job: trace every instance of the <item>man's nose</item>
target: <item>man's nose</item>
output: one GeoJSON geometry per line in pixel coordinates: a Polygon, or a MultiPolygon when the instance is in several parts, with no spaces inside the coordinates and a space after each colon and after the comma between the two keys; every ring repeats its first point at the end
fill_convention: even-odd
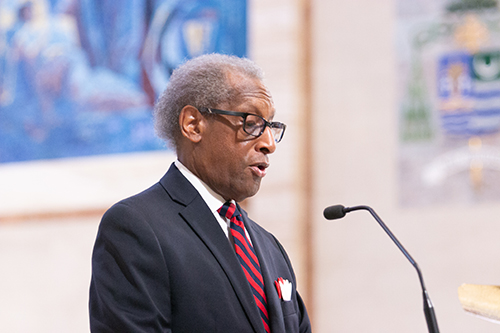
{"type": "Polygon", "coordinates": [[[266,126],[266,127],[264,131],[260,137],[258,138],[259,142],[257,148],[260,151],[262,151],[267,154],[272,154],[276,149],[276,144],[272,130],[269,126],[266,126]]]}

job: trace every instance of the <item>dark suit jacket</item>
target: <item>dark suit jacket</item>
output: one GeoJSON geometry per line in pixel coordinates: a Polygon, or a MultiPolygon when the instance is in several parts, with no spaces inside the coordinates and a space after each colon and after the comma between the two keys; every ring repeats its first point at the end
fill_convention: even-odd
{"type": "MultiPolygon", "coordinates": [[[[230,243],[203,198],[173,164],[160,182],[141,193],[116,204],[105,213],[100,224],[92,259],[92,275],[89,306],[91,332],[225,332],[230,333],[263,332],[263,326],[249,286],[230,243]]],[[[304,304],[295,289],[296,281],[290,260],[277,239],[254,222],[242,210],[242,216],[260,262],[265,285],[271,329],[272,333],[285,332],[310,332],[311,328],[304,304]],[[280,277],[293,282],[292,301],[284,302],[279,298],[273,282],[280,277]]]]}

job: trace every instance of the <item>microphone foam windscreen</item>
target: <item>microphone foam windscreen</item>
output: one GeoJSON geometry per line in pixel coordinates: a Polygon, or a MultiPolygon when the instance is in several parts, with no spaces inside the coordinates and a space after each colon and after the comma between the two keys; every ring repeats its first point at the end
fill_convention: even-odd
{"type": "Polygon", "coordinates": [[[324,212],[324,217],[329,220],[338,219],[343,217],[347,214],[346,213],[344,210],[344,206],[342,205],[333,205],[335,206],[330,206],[325,209],[324,212]]]}

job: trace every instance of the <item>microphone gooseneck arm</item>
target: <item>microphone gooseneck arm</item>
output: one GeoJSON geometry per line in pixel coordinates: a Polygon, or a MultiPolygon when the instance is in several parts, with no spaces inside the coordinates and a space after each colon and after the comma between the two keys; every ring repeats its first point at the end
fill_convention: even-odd
{"type": "Polygon", "coordinates": [[[349,212],[359,210],[368,210],[370,213],[393,241],[396,245],[415,268],[417,272],[422,290],[424,305],[424,313],[425,315],[429,333],[439,333],[439,331],[433,305],[430,299],[424,283],[423,277],[420,268],[416,262],[378,215],[371,207],[363,205],[350,207],[345,207],[341,205],[327,207],[324,211],[324,217],[330,220],[344,217],[349,212]]]}

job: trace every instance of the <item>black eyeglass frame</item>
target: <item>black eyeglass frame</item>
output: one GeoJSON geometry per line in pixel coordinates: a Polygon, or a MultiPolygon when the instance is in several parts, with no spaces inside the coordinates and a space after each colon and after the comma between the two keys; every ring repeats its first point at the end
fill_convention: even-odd
{"type": "Polygon", "coordinates": [[[211,114],[221,114],[225,115],[238,116],[243,118],[243,129],[246,134],[256,137],[260,137],[264,132],[266,127],[269,127],[273,133],[273,136],[276,143],[278,143],[282,140],[286,128],[286,124],[279,122],[270,122],[261,116],[257,115],[257,114],[241,112],[216,109],[212,108],[202,107],[198,110],[203,113],[203,112],[211,114]],[[251,115],[260,118],[264,123],[259,133],[260,134],[249,133],[246,128],[246,118],[251,115]],[[279,132],[273,131],[273,129],[277,129],[282,130],[279,132]],[[277,137],[276,135],[280,135],[277,137]]]}

